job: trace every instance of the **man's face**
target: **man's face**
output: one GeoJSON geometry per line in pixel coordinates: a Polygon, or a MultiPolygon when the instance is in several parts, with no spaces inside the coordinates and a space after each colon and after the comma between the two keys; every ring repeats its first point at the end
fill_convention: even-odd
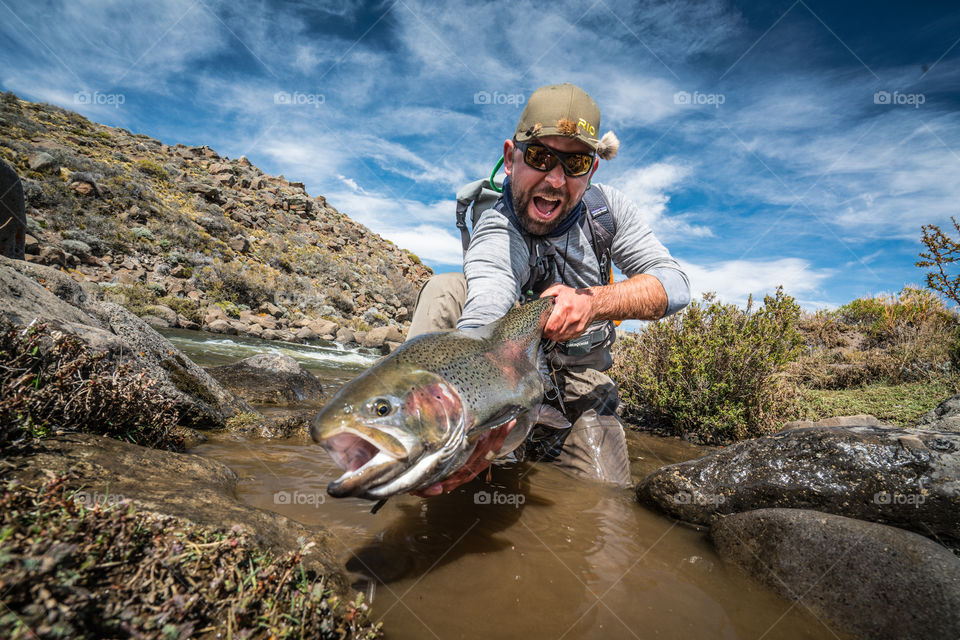
{"type": "MultiPolygon", "coordinates": [[[[564,173],[562,163],[558,162],[551,170],[544,172],[529,166],[524,162],[522,151],[516,147],[512,140],[506,140],[504,146],[504,170],[510,177],[514,210],[524,228],[532,234],[541,235],[549,233],[559,224],[581,199],[597,166],[596,160],[588,173],[579,177],[570,177],[564,173]]],[[[593,153],[587,145],[577,140],[561,136],[548,136],[532,141],[561,152],[574,153],[593,153]]]]}

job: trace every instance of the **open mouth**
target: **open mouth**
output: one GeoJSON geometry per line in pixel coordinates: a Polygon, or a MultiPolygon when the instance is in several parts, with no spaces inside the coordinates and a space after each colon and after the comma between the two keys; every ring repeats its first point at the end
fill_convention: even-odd
{"type": "Polygon", "coordinates": [[[379,448],[364,438],[353,433],[344,432],[335,435],[325,441],[322,445],[330,455],[339,468],[348,472],[353,472],[359,470],[368,463],[380,452],[379,448]]]}
{"type": "Polygon", "coordinates": [[[538,215],[542,218],[550,218],[559,210],[560,200],[539,196],[534,196],[533,201],[534,207],[538,215]]]}
{"type": "Polygon", "coordinates": [[[331,457],[336,465],[345,471],[342,475],[328,485],[328,493],[335,497],[341,497],[360,494],[368,487],[400,471],[395,464],[399,458],[387,450],[381,448],[360,434],[344,431],[325,439],[321,444],[331,457]]]}

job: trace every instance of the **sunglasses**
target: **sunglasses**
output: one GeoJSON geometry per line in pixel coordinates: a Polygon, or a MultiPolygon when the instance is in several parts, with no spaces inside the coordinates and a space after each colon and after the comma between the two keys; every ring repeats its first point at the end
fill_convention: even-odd
{"type": "Polygon", "coordinates": [[[542,145],[525,142],[516,142],[516,147],[522,151],[524,162],[529,166],[539,171],[546,172],[551,170],[560,162],[566,175],[570,177],[579,177],[588,173],[593,165],[595,156],[590,153],[567,153],[558,151],[542,145]]]}

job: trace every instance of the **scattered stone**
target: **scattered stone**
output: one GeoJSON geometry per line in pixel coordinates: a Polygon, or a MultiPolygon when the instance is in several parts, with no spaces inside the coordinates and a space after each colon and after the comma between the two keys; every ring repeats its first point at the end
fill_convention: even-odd
{"type": "Polygon", "coordinates": [[[284,315],[284,311],[272,303],[268,302],[264,302],[258,307],[258,311],[272,315],[276,318],[280,318],[284,315]]]}
{"type": "Polygon", "coordinates": [[[800,603],[833,628],[866,638],[898,640],[902,638],[954,639],[960,637],[960,559],[944,547],[924,537],[896,528],[814,511],[791,509],[761,509],[718,518],[711,528],[711,537],[720,555],[787,599],[800,603]]]}
{"type": "Polygon", "coordinates": [[[351,343],[357,341],[354,332],[350,329],[346,327],[342,327],[337,330],[335,337],[336,342],[343,344],[351,343]]]}
{"type": "Polygon", "coordinates": [[[228,245],[237,253],[246,253],[248,250],[250,245],[248,240],[244,237],[239,235],[232,238],[228,241],[228,245]]]}
{"type": "Polygon", "coordinates": [[[214,333],[221,333],[231,335],[237,335],[238,331],[229,321],[222,319],[216,319],[211,322],[205,322],[205,329],[214,333]]]}
{"type": "Polygon", "coordinates": [[[199,330],[200,328],[199,324],[190,320],[185,316],[181,314],[177,314],[176,319],[176,325],[183,329],[194,330],[199,330]]]}
{"type": "Polygon", "coordinates": [[[297,339],[302,341],[305,340],[315,340],[320,336],[309,327],[303,327],[298,329],[294,334],[297,339]]]}
{"type": "Polygon", "coordinates": [[[894,525],[948,542],[960,539],[960,435],[869,426],[799,428],[734,444],[698,459],[660,468],[638,484],[637,499],[657,506],[677,519],[707,525],[712,516],[775,507],[813,509],[860,519],[894,525]],[[908,435],[906,444],[900,439],[908,435]]]}
{"type": "Polygon", "coordinates": [[[50,169],[56,169],[56,161],[53,156],[48,153],[42,151],[31,154],[28,159],[28,165],[31,170],[41,172],[50,169]]]}
{"type": "Polygon", "coordinates": [[[385,348],[387,349],[387,353],[392,353],[398,348],[402,345],[402,342],[388,341],[384,343],[385,348]]]}
{"type": "Polygon", "coordinates": [[[86,261],[92,257],[92,248],[87,244],[78,240],[68,240],[70,239],[61,241],[62,248],[67,252],[77,257],[82,261],[86,261]]]}
{"type": "Polygon", "coordinates": [[[163,305],[148,305],[143,309],[150,315],[163,319],[167,324],[167,326],[176,327],[178,323],[178,314],[172,309],[163,305]]]}
{"type": "Polygon", "coordinates": [[[208,372],[222,384],[250,402],[256,404],[270,404],[282,406],[321,403],[324,397],[321,384],[317,378],[301,367],[297,361],[290,356],[278,354],[262,354],[247,358],[235,364],[209,368],[208,372]]]}
{"type": "Polygon", "coordinates": [[[307,326],[315,333],[320,336],[336,334],[339,325],[331,321],[321,319],[309,321],[309,318],[307,326]]]}
{"type": "Polygon", "coordinates": [[[207,308],[203,324],[208,325],[217,320],[221,320],[225,322],[229,320],[229,318],[222,308],[216,305],[212,305],[207,308]]]}
{"type": "Polygon", "coordinates": [[[403,334],[396,326],[389,326],[375,328],[367,332],[360,343],[363,347],[378,348],[383,347],[386,341],[403,342],[403,334]]]}
{"type": "Polygon", "coordinates": [[[168,321],[163,318],[147,314],[139,317],[150,326],[155,329],[159,329],[168,328],[172,326],[168,321]]]}

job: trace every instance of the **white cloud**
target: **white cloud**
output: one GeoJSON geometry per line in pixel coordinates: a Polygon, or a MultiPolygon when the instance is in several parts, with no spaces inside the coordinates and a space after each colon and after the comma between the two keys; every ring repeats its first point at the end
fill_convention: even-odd
{"type": "Polygon", "coordinates": [[[763,261],[732,260],[700,265],[680,260],[681,266],[689,278],[694,299],[698,299],[705,292],[715,292],[722,302],[745,305],[750,293],[758,303],[765,294],[773,294],[778,286],[783,286],[785,293],[799,299],[806,298],[818,293],[822,285],[835,273],[833,269],[815,268],[807,261],[797,258],[782,258],[777,260],[763,261]]]}
{"type": "Polygon", "coordinates": [[[644,220],[654,231],[660,240],[667,241],[677,238],[710,237],[714,235],[709,227],[694,224],[689,221],[693,216],[689,214],[680,214],[666,215],[670,198],[667,192],[676,189],[692,172],[691,167],[667,162],[661,162],[633,170],[614,178],[613,182],[620,190],[637,204],[644,216],[644,220]]]}
{"type": "Polygon", "coordinates": [[[389,239],[399,246],[414,252],[423,260],[446,265],[460,265],[462,261],[461,240],[455,226],[455,205],[453,200],[441,200],[427,205],[411,199],[399,199],[383,193],[360,192],[352,191],[331,191],[325,194],[328,202],[343,213],[381,236],[389,239]]]}

